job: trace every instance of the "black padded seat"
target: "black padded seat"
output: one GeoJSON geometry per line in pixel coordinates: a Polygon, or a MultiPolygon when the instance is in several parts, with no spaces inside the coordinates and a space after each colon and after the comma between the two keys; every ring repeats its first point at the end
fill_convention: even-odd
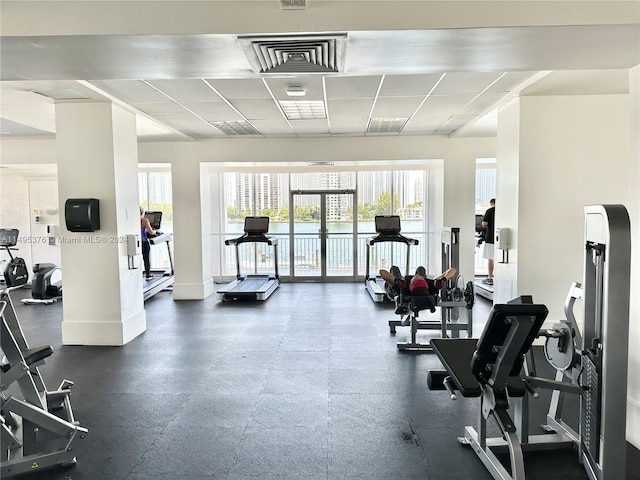
{"type": "MultiPolygon", "coordinates": [[[[26,349],[22,354],[28,367],[52,355],[53,353],[53,348],[49,345],[43,346],[26,349]]],[[[1,366],[2,372],[5,373],[12,367],[5,359],[1,366]]]]}
{"type": "MultiPolygon", "coordinates": [[[[458,339],[432,338],[430,343],[434,351],[441,361],[447,372],[454,382],[456,388],[465,397],[479,397],[481,393],[480,383],[471,370],[471,362],[477,347],[478,340],[471,338],[458,339]]],[[[507,385],[509,395],[513,397],[521,397],[525,395],[526,391],[522,379],[518,376],[512,376],[508,378],[507,385]]]]}
{"type": "Polygon", "coordinates": [[[422,310],[433,310],[438,302],[438,297],[434,295],[426,295],[422,296],[415,296],[405,297],[409,302],[409,307],[415,314],[422,310]]]}

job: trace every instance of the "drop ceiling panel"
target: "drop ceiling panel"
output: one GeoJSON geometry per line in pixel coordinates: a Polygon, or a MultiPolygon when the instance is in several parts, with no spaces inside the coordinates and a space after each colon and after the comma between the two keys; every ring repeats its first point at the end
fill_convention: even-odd
{"type": "Polygon", "coordinates": [[[233,100],[231,104],[243,114],[246,118],[251,120],[256,119],[261,119],[284,118],[276,103],[271,100],[233,100]]]}
{"type": "Polygon", "coordinates": [[[328,113],[331,119],[342,117],[362,117],[367,118],[372,108],[374,98],[356,98],[352,99],[346,99],[328,100],[328,113]]]}
{"type": "Polygon", "coordinates": [[[294,130],[295,134],[328,134],[329,130],[328,121],[321,119],[316,119],[312,120],[303,120],[289,121],[294,130]]]}
{"type": "Polygon", "coordinates": [[[185,109],[180,104],[172,102],[156,102],[154,103],[131,104],[136,108],[141,111],[151,115],[166,114],[183,113],[187,113],[185,109]]]}
{"type": "Polygon", "coordinates": [[[460,111],[460,113],[465,114],[472,114],[476,115],[484,112],[488,109],[493,106],[502,99],[506,95],[503,93],[495,93],[491,94],[484,94],[476,97],[468,104],[463,107],[460,111]]]}
{"type": "Polygon", "coordinates": [[[430,115],[425,115],[418,119],[414,117],[404,126],[402,132],[405,133],[412,133],[416,134],[431,131],[435,131],[451,118],[451,115],[434,113],[430,115]]]}
{"type": "Polygon", "coordinates": [[[508,72],[493,84],[486,90],[486,93],[502,92],[506,93],[510,91],[516,87],[536,73],[537,72],[508,72]]]}
{"type": "Polygon", "coordinates": [[[185,102],[184,106],[193,112],[209,121],[238,121],[243,119],[237,112],[226,103],[214,102],[199,102],[197,103],[185,102]]]}
{"type": "Polygon", "coordinates": [[[200,79],[172,80],[152,80],[147,82],[178,102],[193,102],[197,101],[208,102],[222,102],[223,100],[211,89],[207,83],[200,79]]]}
{"type": "Polygon", "coordinates": [[[15,136],[25,136],[29,137],[34,136],[52,136],[56,134],[38,129],[25,125],[17,123],[11,121],[6,119],[0,118],[0,130],[4,136],[9,133],[15,136]]]}
{"type": "Polygon", "coordinates": [[[374,76],[342,77],[325,77],[327,99],[352,98],[375,97],[378,89],[381,77],[379,74],[374,76]]]}
{"type": "Polygon", "coordinates": [[[110,80],[106,81],[91,81],[94,85],[117,98],[123,101],[131,103],[165,102],[169,100],[166,96],[156,90],[151,86],[140,80],[110,80]]]}
{"type": "Polygon", "coordinates": [[[410,117],[424,99],[422,96],[413,96],[411,97],[381,97],[377,99],[372,116],[375,117],[387,117],[391,118],[404,117],[410,117]]]}
{"type": "Polygon", "coordinates": [[[208,125],[206,122],[199,119],[190,113],[179,114],[165,114],[155,115],[152,117],[163,123],[178,129],[194,129],[198,130],[203,129],[203,125],[208,130],[213,132],[214,127],[208,125]]]}
{"type": "Polygon", "coordinates": [[[427,95],[431,90],[441,76],[440,74],[430,74],[426,75],[386,75],[379,94],[381,96],[402,96],[427,95]]]}
{"type": "Polygon", "coordinates": [[[236,79],[208,79],[207,82],[213,86],[221,95],[227,99],[268,99],[272,98],[261,79],[247,78],[240,78],[236,79]]]}
{"type": "Polygon", "coordinates": [[[433,95],[452,94],[479,93],[485,89],[493,82],[499,78],[502,73],[491,72],[487,73],[448,73],[442,80],[435,89],[433,95]]]}
{"type": "Polygon", "coordinates": [[[292,129],[284,118],[277,119],[276,118],[271,120],[251,120],[251,124],[260,132],[264,135],[291,136],[295,134],[292,129]]]}
{"type": "Polygon", "coordinates": [[[345,134],[352,133],[358,135],[364,135],[368,126],[368,116],[363,116],[361,117],[339,117],[339,118],[330,120],[331,132],[333,134],[345,134]]]}
{"type": "Polygon", "coordinates": [[[452,115],[457,113],[467,105],[476,95],[472,94],[465,95],[449,95],[429,96],[425,102],[418,111],[415,116],[418,119],[425,118],[422,116],[430,116],[435,113],[452,115]]]}

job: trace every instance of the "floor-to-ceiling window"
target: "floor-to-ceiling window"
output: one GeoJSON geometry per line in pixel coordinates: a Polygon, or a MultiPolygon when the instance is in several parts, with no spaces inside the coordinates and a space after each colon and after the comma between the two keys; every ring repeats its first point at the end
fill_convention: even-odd
{"type": "MultiPolygon", "coordinates": [[[[478,227],[487,209],[490,208],[490,200],[496,196],[496,158],[478,158],[476,161],[476,187],[475,204],[476,226],[478,227]]],[[[475,276],[482,276],[487,275],[487,260],[483,258],[483,253],[484,243],[479,240],[481,235],[477,228],[476,235],[475,268],[475,276]]]]}
{"type": "MultiPolygon", "coordinates": [[[[218,180],[221,204],[219,233],[214,226],[214,234],[229,239],[243,234],[244,218],[249,215],[264,215],[270,218],[269,234],[278,239],[279,269],[281,276],[303,280],[313,279],[332,280],[361,278],[365,275],[366,255],[370,255],[370,274],[375,274],[379,268],[389,268],[392,264],[405,265],[407,253],[405,245],[393,242],[375,245],[368,253],[367,239],[375,234],[374,219],[376,215],[400,215],[402,224],[402,234],[419,240],[419,245],[410,251],[412,268],[428,263],[430,244],[427,197],[429,169],[414,170],[312,171],[285,173],[254,172],[221,172],[218,180]]],[[[243,273],[263,273],[274,270],[273,255],[268,246],[246,244],[238,253],[243,273]]],[[[214,252],[214,270],[222,277],[230,277],[236,270],[236,256],[232,247],[226,247],[222,253],[214,252]]],[[[223,246],[222,241],[213,244],[223,246]]]]}
{"type": "MultiPolygon", "coordinates": [[[[138,175],[139,200],[142,207],[147,211],[162,211],[161,231],[164,233],[173,233],[173,206],[172,193],[171,172],[168,170],[148,170],[140,169],[138,175]]],[[[153,269],[159,268],[164,269],[170,268],[170,264],[169,253],[166,246],[162,245],[152,246],[150,258],[153,269]]],[[[171,243],[168,248],[172,248],[171,243]]]]}

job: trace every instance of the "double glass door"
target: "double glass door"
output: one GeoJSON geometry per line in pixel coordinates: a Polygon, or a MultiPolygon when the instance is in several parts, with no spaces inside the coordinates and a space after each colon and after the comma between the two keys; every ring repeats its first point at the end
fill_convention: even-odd
{"type": "Polygon", "coordinates": [[[355,281],[357,273],[357,255],[356,232],[357,206],[355,190],[328,191],[318,190],[291,190],[290,207],[290,241],[291,277],[296,280],[337,281],[355,281]]]}

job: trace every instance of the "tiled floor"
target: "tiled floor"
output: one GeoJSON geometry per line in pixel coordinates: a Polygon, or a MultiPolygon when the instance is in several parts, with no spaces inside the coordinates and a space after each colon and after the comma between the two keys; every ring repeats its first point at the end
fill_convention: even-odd
{"type": "MultiPolygon", "coordinates": [[[[462,434],[464,425],[475,425],[478,405],[474,398],[451,402],[445,392],[428,391],[425,380],[427,370],[441,366],[433,354],[398,353],[395,343],[409,336],[408,328],[399,328],[395,337],[389,333],[388,320],[396,318],[390,306],[373,303],[362,284],[284,284],[267,302],[217,302],[215,295],[203,301],[172,301],[170,293],[161,293],[146,303],[147,331],[124,347],[61,346],[60,328],[63,306],[23,306],[17,300],[28,292],[16,292],[14,301],[30,345],[52,344],[56,351],[41,370],[50,388],[66,377],[74,381],[72,401],[77,418],[90,432],[77,448],[78,465],[68,470],[39,471],[24,478],[51,479],[209,479],[214,480],[281,479],[310,480],[369,479],[487,479],[491,478],[471,449],[460,446],[455,439],[462,434]]],[[[528,479],[586,479],[574,453],[557,452],[551,465],[548,457],[531,458],[528,479]]],[[[479,297],[473,311],[477,330],[482,328],[491,304],[479,297]]],[[[638,451],[630,447],[630,471],[640,471],[638,451]]],[[[537,415],[542,420],[545,406],[540,398],[537,415]]]]}

